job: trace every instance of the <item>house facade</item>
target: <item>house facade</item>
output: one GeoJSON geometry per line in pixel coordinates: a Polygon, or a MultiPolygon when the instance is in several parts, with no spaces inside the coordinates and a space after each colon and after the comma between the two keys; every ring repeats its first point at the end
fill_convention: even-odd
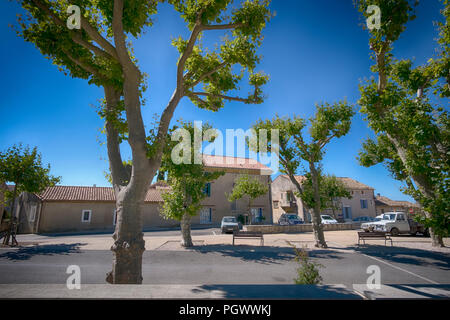
{"type": "MultiPolygon", "coordinates": [[[[374,217],[376,216],[374,192],[373,188],[353,179],[346,177],[337,178],[343,183],[350,192],[352,197],[351,199],[343,198],[336,199],[336,203],[339,209],[327,209],[322,211],[323,214],[329,214],[342,221],[351,220],[360,216],[369,216],[374,217]]],[[[311,222],[311,215],[312,211],[306,208],[303,204],[300,198],[296,196],[296,188],[287,175],[279,175],[272,183],[272,196],[273,218],[274,223],[277,223],[281,215],[285,213],[295,213],[306,222],[311,222]]],[[[306,178],[303,176],[295,176],[296,181],[301,185],[306,178]]]]}
{"type": "Polygon", "coordinates": [[[416,203],[414,203],[407,201],[403,201],[391,200],[390,198],[377,194],[375,201],[376,210],[377,216],[386,212],[403,212],[407,213],[414,214],[421,212],[420,206],[416,203]]]}
{"type": "MultiPolygon", "coordinates": [[[[19,216],[18,233],[51,233],[101,231],[114,231],[116,219],[115,210],[115,196],[112,187],[55,186],[48,188],[40,195],[25,193],[20,195],[16,211],[19,216]]],[[[231,216],[246,215],[250,210],[249,223],[272,223],[272,210],[270,198],[270,192],[252,201],[252,207],[248,211],[248,199],[241,199],[232,203],[227,200],[227,196],[232,190],[236,179],[243,174],[247,174],[258,179],[270,188],[271,181],[269,168],[253,160],[241,158],[210,156],[204,156],[204,162],[206,170],[215,171],[222,171],[226,173],[205,187],[206,196],[202,203],[202,208],[198,214],[192,218],[192,225],[219,226],[223,216],[231,216]]],[[[160,214],[160,209],[163,203],[161,193],[170,192],[170,188],[163,182],[158,182],[151,185],[147,193],[142,209],[143,229],[175,227],[180,226],[178,221],[163,218],[160,214]]]]}

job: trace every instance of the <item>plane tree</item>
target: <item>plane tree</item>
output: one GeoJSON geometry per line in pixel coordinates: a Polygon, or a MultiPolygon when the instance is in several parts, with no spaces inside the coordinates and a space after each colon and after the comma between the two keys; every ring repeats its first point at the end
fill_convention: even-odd
{"type": "MultiPolygon", "coordinates": [[[[161,208],[161,215],[165,218],[180,221],[181,231],[181,245],[184,247],[192,247],[193,245],[191,234],[191,220],[193,216],[197,215],[202,206],[201,202],[207,195],[205,192],[205,185],[215,180],[226,173],[222,171],[207,171],[202,160],[197,164],[196,157],[202,157],[199,148],[195,142],[194,136],[204,136],[211,133],[213,129],[209,124],[204,123],[201,129],[197,127],[191,122],[184,122],[180,121],[179,125],[175,126],[171,129],[172,133],[181,129],[185,134],[181,135],[181,141],[168,139],[167,145],[164,151],[160,172],[164,172],[166,180],[171,189],[161,194],[164,201],[161,208]],[[184,161],[177,163],[179,161],[173,161],[173,152],[177,152],[176,145],[180,143],[183,144],[183,148],[179,150],[180,156],[184,161]]],[[[209,142],[214,142],[213,136],[209,142]]]]}
{"type": "MultiPolygon", "coordinates": [[[[313,210],[312,221],[316,247],[326,248],[327,246],[324,235],[320,216],[322,205],[321,197],[320,172],[320,165],[325,153],[325,147],[332,139],[341,137],[349,132],[351,124],[351,120],[354,114],[352,106],[348,105],[346,101],[343,101],[332,104],[325,103],[316,105],[316,113],[309,121],[309,137],[304,132],[308,124],[308,121],[298,116],[293,116],[292,118],[275,116],[272,120],[259,120],[252,126],[256,133],[263,129],[268,135],[267,141],[268,145],[265,149],[260,146],[258,147],[267,151],[270,146],[272,152],[278,148],[271,146],[271,134],[278,129],[279,135],[278,156],[279,154],[280,171],[288,176],[295,187],[298,194],[307,201],[310,200],[310,204],[313,210]],[[303,164],[306,164],[305,174],[311,178],[312,194],[311,199],[304,193],[304,189],[300,183],[295,177],[303,164]]],[[[249,143],[250,147],[256,152],[259,150],[257,145],[249,143]]]]}
{"type": "Polygon", "coordinates": [[[448,109],[448,99],[450,95],[450,33],[449,29],[450,15],[450,6],[447,0],[443,1],[444,7],[442,11],[444,22],[438,22],[439,33],[437,53],[424,64],[417,66],[409,59],[395,59],[393,52],[394,43],[406,29],[406,24],[415,18],[414,8],[416,3],[407,0],[393,1],[365,1],[361,0],[357,2],[360,11],[367,15],[366,10],[368,5],[378,5],[381,11],[381,20],[380,29],[369,30],[371,54],[374,65],[370,68],[377,77],[368,80],[360,85],[361,96],[359,103],[362,112],[375,134],[375,138],[366,140],[359,155],[360,164],[369,167],[382,162],[396,180],[404,182],[403,192],[413,197],[421,206],[426,213],[422,220],[429,227],[433,246],[443,246],[442,237],[448,236],[450,229],[450,214],[449,183],[450,125],[448,109]]]}
{"type": "MultiPolygon", "coordinates": [[[[11,219],[15,221],[14,211],[16,199],[19,194],[23,192],[37,193],[41,193],[48,187],[53,186],[60,181],[60,177],[56,177],[50,174],[50,165],[46,166],[42,164],[42,156],[38,151],[37,147],[32,148],[23,146],[21,144],[11,146],[5,151],[0,153],[0,184],[8,182],[14,184],[14,188],[12,192],[8,190],[5,193],[5,200],[11,202],[11,219]]],[[[5,244],[9,243],[9,235],[5,239],[5,244]]]]}
{"type": "Polygon", "coordinates": [[[248,176],[250,175],[245,174],[238,177],[235,181],[234,186],[230,194],[227,195],[227,200],[231,202],[246,197],[248,198],[248,214],[250,221],[250,225],[252,222],[252,214],[251,210],[252,202],[257,198],[264,195],[269,191],[268,187],[264,184],[257,178],[248,176]]]}
{"type": "MultiPolygon", "coordinates": [[[[337,199],[344,198],[350,199],[352,197],[350,192],[343,182],[339,180],[335,175],[323,174],[321,167],[318,170],[319,176],[318,176],[320,200],[320,204],[321,210],[331,209],[333,217],[337,220],[336,211],[340,209],[341,205],[337,199]]],[[[312,208],[314,207],[314,189],[311,174],[307,172],[306,178],[302,184],[303,191],[300,196],[303,202],[307,207],[312,208]]]]}
{"type": "Polygon", "coordinates": [[[111,177],[116,198],[117,223],[114,235],[112,271],[106,276],[109,283],[142,284],[142,257],[145,247],[142,230],[141,207],[151,181],[160,166],[166,137],[172,117],[181,99],[187,97],[200,108],[216,111],[223,107],[226,101],[237,101],[249,104],[257,104],[263,101],[262,87],[268,80],[268,76],[255,70],[261,57],[256,53],[263,40],[263,30],[270,18],[269,1],[252,0],[243,2],[227,0],[216,1],[200,0],[141,1],[137,0],[74,0],[70,2],[63,0],[17,0],[27,13],[18,20],[18,35],[31,42],[64,73],[72,77],[85,79],[91,84],[103,87],[105,98],[100,114],[104,118],[111,177]],[[143,93],[147,87],[145,73],[141,71],[132,49],[132,38],[139,38],[146,27],[152,27],[153,17],[158,13],[158,5],[165,1],[175,9],[186,23],[190,33],[187,39],[178,36],[172,43],[179,52],[173,92],[159,119],[156,127],[147,131],[142,117],[143,93]],[[218,31],[225,35],[213,49],[204,47],[200,41],[205,32],[218,31]],[[67,18],[73,20],[73,15],[66,12],[71,4],[80,7],[79,24],[75,23],[76,27],[68,28],[67,18]],[[244,76],[248,76],[248,83],[254,89],[245,97],[236,95],[244,76]],[[127,142],[131,149],[131,164],[124,165],[120,148],[122,142],[127,142]]]}

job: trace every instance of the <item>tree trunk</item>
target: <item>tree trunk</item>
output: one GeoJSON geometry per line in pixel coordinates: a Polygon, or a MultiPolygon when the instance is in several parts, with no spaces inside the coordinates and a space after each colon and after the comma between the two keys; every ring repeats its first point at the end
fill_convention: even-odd
{"type": "Polygon", "coordinates": [[[15,182],[14,190],[13,193],[13,197],[11,205],[11,209],[10,220],[9,224],[10,224],[9,230],[7,234],[4,239],[3,244],[5,245],[9,245],[10,240],[12,237],[11,243],[12,241],[11,245],[14,245],[14,239],[13,237],[15,221],[16,217],[15,216],[15,206],[17,194],[17,182],[15,182]]]}
{"type": "Polygon", "coordinates": [[[145,250],[145,242],[143,238],[142,227],[141,208],[142,200],[136,192],[131,192],[128,187],[122,190],[117,196],[116,208],[117,220],[115,232],[113,236],[114,243],[111,249],[114,254],[112,271],[107,276],[107,282],[114,284],[141,284],[143,279],[142,276],[142,255],[145,250]]]}
{"type": "Polygon", "coordinates": [[[316,243],[314,246],[322,248],[327,248],[327,246],[324,235],[322,222],[320,215],[320,209],[321,205],[320,200],[319,186],[318,177],[318,173],[315,167],[313,162],[310,162],[310,170],[312,181],[313,188],[314,192],[314,205],[312,218],[313,230],[316,243]]]}
{"type": "Polygon", "coordinates": [[[181,232],[182,236],[181,241],[181,245],[184,247],[192,247],[193,245],[191,234],[191,217],[188,213],[184,213],[182,217],[180,225],[181,225],[181,232]]]}
{"type": "Polygon", "coordinates": [[[445,247],[443,240],[443,237],[435,233],[433,229],[431,228],[429,228],[430,237],[432,241],[432,246],[435,247],[445,247]]]}

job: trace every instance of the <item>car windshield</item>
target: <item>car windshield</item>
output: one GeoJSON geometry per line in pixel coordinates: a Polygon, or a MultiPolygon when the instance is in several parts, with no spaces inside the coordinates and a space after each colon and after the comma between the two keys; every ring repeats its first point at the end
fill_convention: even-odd
{"type": "Polygon", "coordinates": [[[224,219],[223,217],[223,222],[236,222],[236,218],[234,217],[225,217],[224,219]]]}
{"type": "Polygon", "coordinates": [[[385,220],[395,220],[395,216],[397,215],[394,214],[385,214],[382,219],[385,220]]]}
{"type": "Polygon", "coordinates": [[[296,215],[288,215],[288,217],[287,215],[288,219],[293,220],[298,220],[298,216],[296,215]]]}
{"type": "Polygon", "coordinates": [[[329,216],[324,215],[323,217],[322,215],[322,219],[328,220],[332,220],[333,219],[329,216]]]}

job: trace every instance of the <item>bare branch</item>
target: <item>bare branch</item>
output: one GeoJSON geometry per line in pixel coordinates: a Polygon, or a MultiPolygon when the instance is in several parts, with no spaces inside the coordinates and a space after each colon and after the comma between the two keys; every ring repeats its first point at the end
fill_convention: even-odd
{"type": "Polygon", "coordinates": [[[116,50],[114,46],[99,33],[97,29],[93,27],[85,17],[81,16],[81,26],[91,38],[93,40],[97,43],[107,52],[113,57],[118,60],[119,59],[116,50]]]}
{"type": "Polygon", "coordinates": [[[245,24],[239,23],[234,23],[232,24],[213,25],[201,25],[202,30],[219,30],[234,29],[242,26],[245,24]]]}
{"type": "Polygon", "coordinates": [[[184,81],[183,74],[186,62],[189,57],[192,53],[194,47],[198,37],[201,31],[200,23],[198,22],[197,22],[192,31],[187,45],[178,63],[177,72],[177,88],[181,89],[184,83],[184,81]]]}
{"type": "Polygon", "coordinates": [[[219,98],[231,101],[238,101],[248,103],[251,101],[249,98],[247,98],[233,97],[219,94],[215,94],[204,92],[191,92],[189,93],[194,95],[201,96],[206,96],[219,98]]]}

